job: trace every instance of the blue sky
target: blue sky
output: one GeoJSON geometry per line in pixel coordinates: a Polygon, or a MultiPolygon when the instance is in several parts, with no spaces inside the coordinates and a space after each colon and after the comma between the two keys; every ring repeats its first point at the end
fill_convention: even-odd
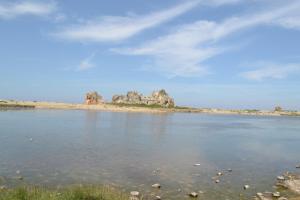
{"type": "Polygon", "coordinates": [[[177,104],[191,106],[229,108],[249,108],[270,109],[277,105],[290,109],[300,109],[300,0],[144,0],[93,0],[79,1],[63,0],[25,1],[0,0],[0,99],[82,102],[84,94],[88,91],[96,90],[109,102],[113,94],[123,94],[130,90],[136,90],[146,95],[157,89],[164,88],[175,98],[177,104]]]}

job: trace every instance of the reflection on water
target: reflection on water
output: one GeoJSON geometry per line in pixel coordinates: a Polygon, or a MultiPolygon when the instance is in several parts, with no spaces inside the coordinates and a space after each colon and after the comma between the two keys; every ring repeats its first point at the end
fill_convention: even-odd
{"type": "Polygon", "coordinates": [[[148,199],[152,195],[159,195],[168,199],[180,199],[187,198],[186,194],[191,191],[203,191],[202,198],[211,199],[234,199],[247,198],[259,191],[271,190],[276,176],[287,170],[293,170],[295,165],[300,161],[300,118],[272,117],[232,116],[203,115],[197,114],[153,114],[131,113],[118,113],[91,111],[83,111],[27,110],[25,111],[14,111],[0,112],[0,183],[12,186],[19,185],[20,181],[16,180],[16,171],[20,170],[25,182],[49,186],[79,183],[111,184],[127,190],[140,190],[148,199]],[[219,177],[220,183],[216,184],[213,179],[218,171],[225,171],[224,176],[219,177]],[[162,185],[162,190],[151,189],[151,185],[158,182],[162,185]],[[246,184],[251,185],[251,189],[244,191],[242,186],[246,184]],[[230,174],[225,170],[229,168],[234,169],[230,174]],[[200,166],[193,165],[200,162],[200,166]]]}

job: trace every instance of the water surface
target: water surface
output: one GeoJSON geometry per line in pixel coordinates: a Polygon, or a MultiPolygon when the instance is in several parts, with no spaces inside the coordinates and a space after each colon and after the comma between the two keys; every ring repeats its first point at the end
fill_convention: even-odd
{"type": "Polygon", "coordinates": [[[272,190],[276,176],[286,171],[295,171],[295,167],[300,161],[300,118],[286,117],[271,117],[223,115],[189,114],[174,113],[170,114],[119,113],[91,111],[35,110],[13,111],[0,111],[0,178],[0,182],[9,186],[14,186],[26,183],[41,185],[48,187],[72,184],[108,184],[116,186],[126,191],[137,190],[144,194],[145,199],[150,199],[154,195],[159,195],[166,199],[181,199],[188,198],[186,194],[192,191],[202,191],[201,197],[205,199],[247,199],[259,191],[272,190]],[[224,171],[224,176],[218,177],[220,183],[216,184],[214,180],[218,171],[224,171]],[[153,183],[160,183],[163,187],[159,190],[150,188],[153,183]],[[24,178],[23,182],[15,179],[17,169],[24,178]],[[245,184],[252,186],[246,191],[242,190],[245,184]],[[225,171],[229,168],[233,169],[231,173],[225,171]],[[200,166],[193,165],[200,162],[200,166]]]}

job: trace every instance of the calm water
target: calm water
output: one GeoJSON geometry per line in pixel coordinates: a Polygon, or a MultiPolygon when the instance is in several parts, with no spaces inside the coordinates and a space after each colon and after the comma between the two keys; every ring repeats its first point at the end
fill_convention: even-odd
{"type": "Polygon", "coordinates": [[[0,182],[9,186],[16,186],[24,183],[38,184],[50,187],[60,185],[84,183],[105,184],[115,185],[126,191],[137,190],[143,193],[146,199],[150,199],[151,195],[159,195],[166,199],[185,199],[188,192],[202,190],[204,199],[234,199],[247,198],[259,191],[271,190],[277,175],[287,171],[296,171],[295,167],[300,161],[300,118],[276,117],[267,117],[191,114],[161,114],[119,113],[88,111],[27,110],[23,111],[0,111],[0,182]],[[225,172],[224,176],[220,177],[220,183],[216,184],[212,178],[220,171],[225,171],[229,168],[233,169],[231,173],[225,172]],[[158,182],[163,186],[160,190],[152,189],[151,185],[158,182]],[[15,178],[19,169],[24,180],[20,181],[15,178]],[[252,187],[245,192],[242,187],[247,183],[252,187]],[[199,162],[201,166],[192,166],[199,162]]]}

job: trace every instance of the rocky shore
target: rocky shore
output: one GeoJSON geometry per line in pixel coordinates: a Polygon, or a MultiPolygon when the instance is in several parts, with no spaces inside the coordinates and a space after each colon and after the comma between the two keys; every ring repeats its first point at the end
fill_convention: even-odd
{"type": "Polygon", "coordinates": [[[265,116],[300,116],[300,111],[274,111],[252,110],[229,110],[221,109],[199,108],[181,107],[177,106],[169,108],[167,107],[149,105],[137,104],[128,104],[102,103],[93,105],[87,104],[79,104],[65,103],[49,102],[27,101],[0,100],[0,108],[5,109],[9,108],[11,109],[15,108],[44,109],[50,109],[83,110],[95,110],[117,112],[134,112],[157,113],[200,113],[213,114],[236,115],[242,115],[265,116]]]}

